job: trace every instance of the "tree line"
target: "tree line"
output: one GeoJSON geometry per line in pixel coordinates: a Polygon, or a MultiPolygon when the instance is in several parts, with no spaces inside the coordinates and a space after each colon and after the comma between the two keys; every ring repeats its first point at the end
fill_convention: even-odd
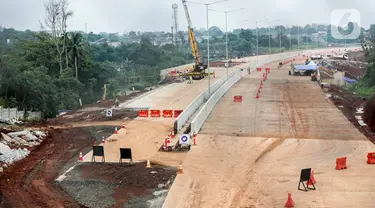
{"type": "MultiPolygon", "coordinates": [[[[124,41],[119,35],[104,33],[99,34],[67,31],[67,23],[74,14],[69,8],[67,0],[51,0],[45,4],[45,17],[41,24],[42,32],[24,31],[18,31],[11,28],[0,28],[0,106],[9,107],[17,107],[21,109],[41,111],[44,118],[56,116],[59,109],[75,109],[80,107],[80,99],[83,104],[95,102],[101,98],[103,93],[103,87],[106,83],[108,98],[114,98],[120,91],[134,88],[140,90],[156,84],[160,81],[160,70],[193,62],[193,58],[187,40],[175,45],[170,44],[154,45],[156,34],[149,32],[144,33],[132,31],[127,35],[132,41],[124,41]],[[113,47],[106,42],[98,44],[94,43],[105,37],[111,42],[121,42],[118,47],[113,47]]],[[[228,34],[229,56],[233,57],[254,55],[256,51],[257,40],[254,30],[248,29],[238,29],[228,34]]],[[[225,59],[225,35],[218,27],[210,27],[212,59],[225,59]]],[[[299,42],[294,38],[288,38],[287,31],[280,27],[272,30],[271,47],[278,48],[281,39],[281,46],[285,49],[292,48],[299,42]]],[[[268,53],[269,37],[265,28],[258,30],[258,42],[260,54],[268,53]]],[[[205,38],[199,44],[200,54],[206,59],[206,49],[205,38]]],[[[197,35],[204,35],[204,31],[197,30],[197,35]]],[[[184,40],[184,35],[180,33],[180,39],[184,40]]],[[[168,33],[163,34],[168,37],[168,33]]]]}

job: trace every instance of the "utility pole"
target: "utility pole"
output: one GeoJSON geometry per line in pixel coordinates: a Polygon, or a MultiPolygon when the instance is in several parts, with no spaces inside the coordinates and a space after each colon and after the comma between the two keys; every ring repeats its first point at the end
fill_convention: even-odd
{"type": "Polygon", "coordinates": [[[244,10],[244,8],[239,8],[241,9],[237,9],[228,11],[222,11],[210,9],[209,10],[218,12],[222,12],[225,13],[225,22],[226,34],[225,32],[226,36],[226,69],[227,81],[229,77],[228,72],[229,62],[228,45],[228,29],[227,25],[228,19],[228,13],[237,11],[244,10]]]}
{"type": "Polygon", "coordinates": [[[271,54],[270,50],[271,36],[271,30],[270,32],[271,26],[271,20],[269,20],[269,54],[271,54]]]}

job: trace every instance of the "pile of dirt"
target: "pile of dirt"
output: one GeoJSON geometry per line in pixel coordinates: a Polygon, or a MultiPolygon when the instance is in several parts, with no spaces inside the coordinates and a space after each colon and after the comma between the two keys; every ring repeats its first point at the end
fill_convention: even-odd
{"type": "MultiPolygon", "coordinates": [[[[111,107],[115,105],[115,99],[109,99],[104,101],[102,100],[98,101],[98,103],[92,104],[88,104],[83,106],[83,108],[96,107],[107,108],[111,107]]],[[[148,91],[144,90],[140,90],[142,91],[137,91],[132,93],[128,95],[123,95],[117,96],[117,98],[119,101],[121,103],[139,96],[148,91]]]]}
{"type": "Polygon", "coordinates": [[[363,52],[349,52],[347,53],[351,60],[363,62],[367,61],[366,60],[365,53],[363,52]]]}
{"type": "Polygon", "coordinates": [[[82,207],[60,188],[53,183],[54,179],[73,165],[78,160],[79,151],[88,152],[93,142],[94,138],[99,142],[102,136],[106,137],[113,133],[113,127],[87,127],[83,128],[59,129],[48,128],[44,130],[48,131],[48,135],[41,145],[32,151],[29,156],[22,160],[5,169],[3,173],[0,173],[0,207],[53,207],[82,207]]]}
{"type": "Polygon", "coordinates": [[[112,117],[107,117],[106,114],[105,110],[89,111],[73,111],[58,117],[57,118],[49,119],[45,122],[45,125],[57,126],[58,125],[64,125],[82,121],[88,122],[99,121],[106,121],[121,120],[126,118],[130,119],[134,118],[138,116],[138,112],[124,109],[113,109],[112,113],[112,117]]]}
{"type": "Polygon", "coordinates": [[[155,192],[163,192],[166,197],[167,190],[172,183],[176,175],[177,170],[174,168],[169,168],[161,166],[152,166],[152,168],[146,168],[146,163],[138,163],[133,165],[125,164],[121,164],[83,163],[76,167],[71,171],[66,174],[66,178],[59,183],[62,188],[81,204],[90,207],[146,207],[150,200],[158,198],[155,192]]]}
{"type": "Polygon", "coordinates": [[[364,114],[363,118],[364,122],[366,122],[372,130],[373,131],[375,132],[375,93],[367,102],[365,105],[364,110],[364,114]]]}
{"type": "Polygon", "coordinates": [[[358,119],[354,116],[358,116],[357,111],[357,109],[363,108],[366,102],[366,99],[358,96],[342,88],[337,86],[331,85],[327,92],[331,94],[330,99],[336,106],[347,118],[361,133],[367,137],[375,144],[375,132],[371,130],[369,126],[362,126],[358,123],[358,119]]]}

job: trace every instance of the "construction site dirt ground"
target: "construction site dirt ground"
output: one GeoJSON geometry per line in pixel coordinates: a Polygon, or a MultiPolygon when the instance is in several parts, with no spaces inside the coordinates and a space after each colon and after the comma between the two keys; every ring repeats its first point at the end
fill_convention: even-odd
{"type": "MultiPolygon", "coordinates": [[[[138,163],[132,166],[119,166],[115,164],[105,164],[77,163],[80,150],[85,154],[90,150],[94,142],[101,143],[102,137],[108,138],[113,135],[115,127],[120,128],[124,121],[128,129],[119,132],[128,131],[131,136],[132,129],[149,129],[149,131],[158,131],[146,124],[157,125],[158,122],[165,126],[162,121],[155,122],[144,120],[133,120],[138,112],[127,109],[114,109],[114,116],[110,118],[106,117],[102,107],[110,107],[110,105],[96,107],[91,105],[90,109],[71,112],[55,119],[49,120],[44,123],[32,124],[28,126],[42,128],[49,130],[49,137],[25,159],[13,165],[0,174],[0,207],[108,207],[121,207],[125,205],[129,207],[145,207],[147,203],[162,203],[167,192],[168,186],[172,183],[176,173],[176,166],[168,167],[158,165],[153,162],[151,169],[146,169],[146,163],[138,163]],[[59,177],[60,181],[54,181],[59,177]]],[[[207,79],[191,85],[180,83],[180,85],[189,85],[183,88],[175,99],[168,99],[165,103],[174,103],[188,105],[193,97],[204,90],[207,83],[207,79]]],[[[176,161],[181,162],[186,154],[176,154],[172,157],[166,154],[158,153],[157,158],[167,161],[171,158],[170,164],[176,161]]],[[[216,72],[216,78],[211,79],[212,83],[225,74],[223,68],[220,72],[216,72]]],[[[133,100],[138,100],[154,92],[149,92],[140,97],[133,100]]],[[[141,151],[147,152],[147,148],[141,151]]],[[[235,70],[230,68],[229,72],[235,70]]],[[[157,148],[161,146],[150,146],[157,148]]],[[[154,91],[163,89],[162,87],[154,91]]]]}
{"type": "MultiPolygon", "coordinates": [[[[187,154],[169,154],[159,153],[158,151],[164,142],[164,138],[172,132],[174,120],[173,118],[149,118],[138,118],[125,122],[126,129],[122,129],[107,139],[109,141],[104,144],[105,162],[117,162],[120,156],[120,152],[119,148],[132,148],[133,161],[145,161],[149,159],[154,163],[177,167],[187,154]]],[[[187,84],[187,82],[179,83],[175,83],[158,89],[152,92],[147,95],[121,105],[119,106],[124,109],[131,109],[148,108],[160,110],[183,110],[200,94],[207,89],[208,81],[208,77],[203,80],[197,80],[192,84],[187,84]]],[[[215,78],[211,76],[211,85],[222,77],[226,75],[226,68],[214,68],[211,70],[215,71],[215,78]]],[[[84,156],[84,161],[89,162],[92,158],[92,151],[84,156]]],[[[230,73],[238,68],[229,68],[228,73],[230,73]]]]}
{"type": "Polygon", "coordinates": [[[198,145],[193,147],[187,155],[183,163],[184,174],[177,176],[163,207],[283,207],[287,199],[287,195],[290,191],[296,207],[374,207],[375,191],[375,182],[372,180],[375,166],[366,164],[367,153],[375,150],[374,146],[365,136],[361,134],[329,99],[316,82],[310,81],[310,76],[288,76],[287,65],[282,69],[277,69],[277,63],[271,63],[271,73],[263,85],[259,99],[255,98],[259,85],[261,77],[260,73],[253,73],[244,77],[228,91],[216,106],[202,128],[198,138],[198,145]],[[311,190],[307,192],[297,190],[301,169],[312,168],[315,172],[316,186],[317,190],[311,190]],[[347,157],[347,170],[335,170],[336,159],[340,157],[347,157]],[[240,103],[234,103],[232,97],[236,95],[242,95],[244,100],[240,103]]]}
{"type": "MultiPolygon", "coordinates": [[[[134,112],[127,111],[112,120],[105,117],[103,111],[90,109],[93,113],[87,114],[79,112],[65,115],[73,115],[72,117],[58,118],[55,123],[39,124],[34,126],[49,129],[49,137],[25,159],[4,170],[0,175],[0,207],[97,207],[97,205],[120,207],[125,204],[129,207],[144,207],[146,202],[158,200],[158,196],[166,194],[166,190],[173,181],[176,171],[175,167],[188,156],[194,158],[194,150],[193,155],[184,153],[169,154],[164,152],[157,152],[152,158],[156,160],[165,161],[173,167],[166,167],[153,163],[153,169],[145,169],[145,163],[140,163],[134,166],[119,166],[115,164],[105,164],[77,163],[78,156],[81,149],[84,155],[92,148],[93,142],[100,143],[103,136],[107,138],[114,133],[114,127],[120,127],[124,121],[127,126],[127,130],[120,130],[120,132],[127,132],[130,136],[132,130],[131,126],[133,121],[136,128],[143,128],[135,124],[140,121],[148,123],[150,121],[139,119],[132,120],[134,112]],[[56,178],[64,178],[68,180],[55,181],[56,178]],[[93,204],[85,204],[88,200],[93,204]],[[100,192],[101,187],[106,191],[100,192]],[[53,130],[48,126],[54,126],[53,130]],[[129,178],[123,177],[129,175],[129,178]]],[[[246,154],[246,148],[250,151],[253,139],[239,144],[246,154]]],[[[236,166],[237,160],[230,162],[234,168],[241,167],[238,169],[228,170],[228,174],[232,171],[242,174],[241,164],[236,166]]],[[[184,102],[177,99],[184,99],[184,96],[177,96],[176,100],[171,100],[177,106],[184,102]]],[[[159,119],[160,127],[169,129],[169,123],[159,119]]],[[[198,147],[206,155],[207,148],[203,148],[205,143],[199,143],[198,147]]],[[[207,82],[205,79],[201,85],[197,91],[206,89],[207,82]]],[[[238,137],[230,137],[227,143],[231,144],[238,137]]],[[[207,173],[212,174],[212,168],[208,165],[207,173]]],[[[223,162],[229,159],[223,158],[220,162],[220,166],[224,166],[223,162]]],[[[216,150],[226,149],[226,146],[219,146],[216,150]]],[[[199,196],[203,192],[198,192],[191,196],[199,196]]],[[[189,87],[182,88],[182,95],[189,87]]],[[[211,156],[200,157],[196,158],[202,160],[211,156]]],[[[203,135],[197,139],[204,139],[206,135],[203,135]]],[[[165,136],[168,130],[163,133],[162,140],[165,136]]],[[[272,141],[270,138],[263,146],[272,141]]],[[[213,155],[212,161],[218,162],[213,155]]],[[[176,201],[173,207],[179,207],[176,201]]],[[[224,68],[221,75],[225,74],[224,68]]],[[[221,76],[219,71],[216,76],[221,76]]],[[[109,107],[108,105],[97,108],[109,107]]],[[[246,64],[238,67],[246,67],[246,64]]],[[[218,187],[214,183],[213,188],[218,187]]],[[[234,151],[230,148],[228,152],[234,151]]],[[[215,192],[210,187],[210,191],[215,192]]],[[[182,192],[181,196],[186,195],[182,192]]],[[[155,106],[164,106],[158,104],[155,106]]]]}

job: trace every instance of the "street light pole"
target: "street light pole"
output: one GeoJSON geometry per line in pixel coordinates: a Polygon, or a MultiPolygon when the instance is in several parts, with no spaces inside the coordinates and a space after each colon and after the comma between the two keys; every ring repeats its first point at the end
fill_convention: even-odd
{"type": "Polygon", "coordinates": [[[271,26],[271,22],[269,19],[269,54],[271,54],[270,50],[271,36],[271,30],[270,32],[271,26]]]}
{"type": "Polygon", "coordinates": [[[257,65],[258,63],[259,49],[259,45],[258,30],[258,22],[263,21],[265,21],[269,19],[264,19],[262,20],[257,20],[256,23],[256,33],[257,47],[257,65]]]}
{"type": "Polygon", "coordinates": [[[208,64],[207,62],[208,76],[208,92],[209,98],[211,94],[210,85],[210,75],[211,77],[210,70],[210,61],[209,44],[209,25],[208,6],[210,5],[219,3],[229,1],[227,0],[221,0],[219,1],[218,1],[210,3],[206,3],[206,4],[198,2],[186,1],[191,3],[205,5],[206,7],[206,12],[207,30],[207,58],[208,64]]]}
{"type": "Polygon", "coordinates": [[[227,20],[227,16],[228,12],[225,12],[225,20],[226,36],[226,69],[227,81],[228,79],[228,72],[229,64],[228,49],[228,35],[227,20]]]}
{"type": "Polygon", "coordinates": [[[208,73],[208,97],[212,96],[211,95],[210,90],[210,76],[211,78],[210,69],[210,59],[209,42],[209,24],[208,7],[210,5],[206,4],[206,13],[207,29],[207,61],[208,61],[207,65],[208,73]]]}
{"type": "Polygon", "coordinates": [[[229,77],[228,73],[229,63],[228,44],[228,32],[227,23],[228,17],[227,19],[228,13],[242,10],[245,8],[241,8],[239,9],[227,11],[222,11],[210,9],[212,11],[221,12],[225,13],[225,20],[226,36],[226,69],[227,81],[229,77]]]}

